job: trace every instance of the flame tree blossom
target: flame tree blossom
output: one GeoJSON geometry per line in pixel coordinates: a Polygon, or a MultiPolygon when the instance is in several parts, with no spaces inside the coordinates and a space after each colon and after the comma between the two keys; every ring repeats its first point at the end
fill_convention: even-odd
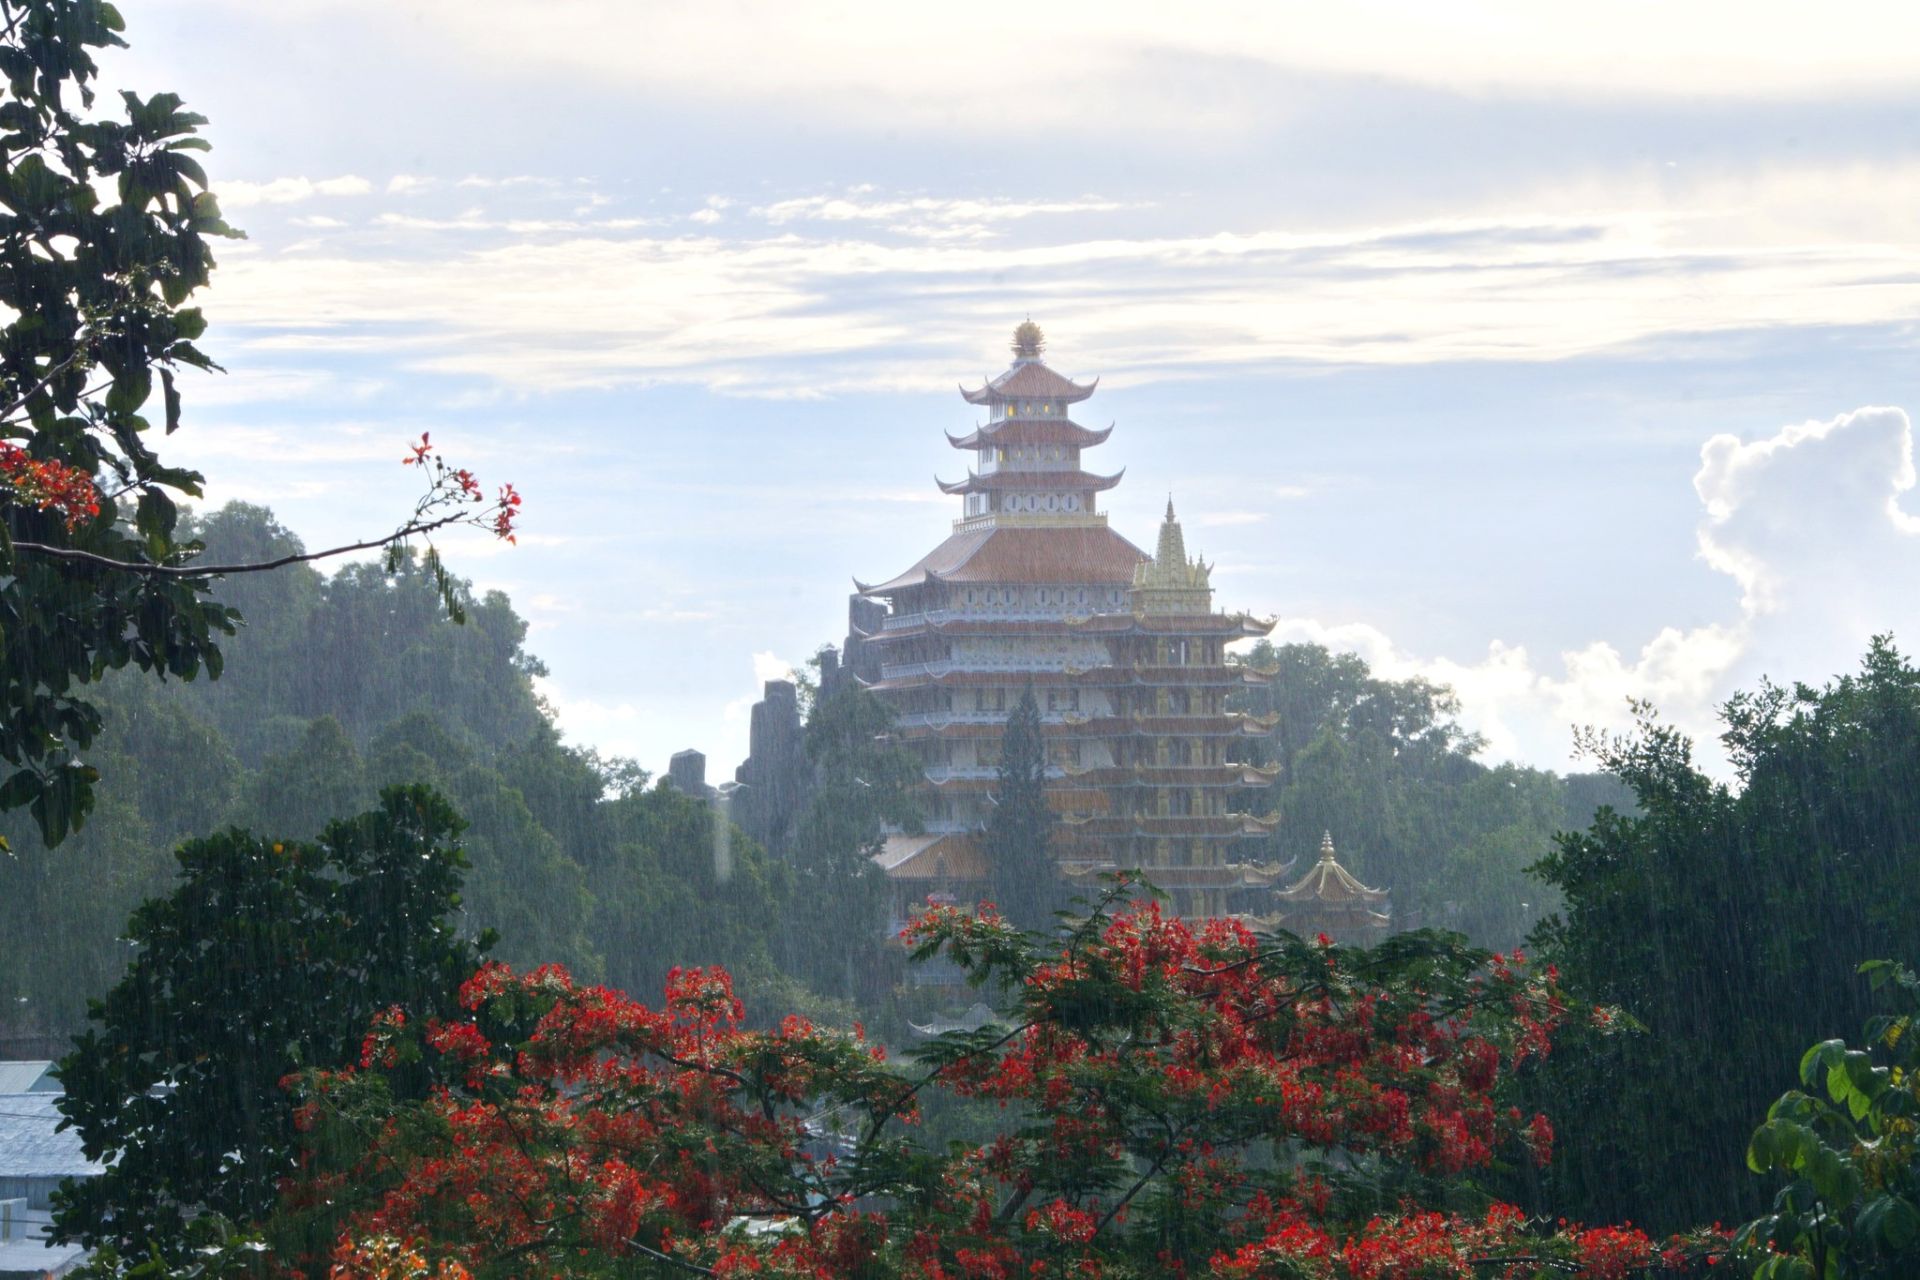
{"type": "Polygon", "coordinates": [[[375,1246],[473,1277],[563,1274],[960,1278],[1139,1276],[1352,1280],[1704,1271],[1725,1240],[1712,1233],[1657,1244],[1631,1228],[1535,1225],[1509,1205],[1461,1206],[1474,1169],[1546,1156],[1545,1125],[1502,1100],[1513,1074],[1546,1052],[1570,1009],[1551,979],[1518,956],[1488,956],[1444,935],[1403,934],[1368,952],[1173,918],[1122,877],[1085,918],[1044,949],[989,910],[930,909],[907,932],[920,954],[942,953],[1001,996],[1002,1023],[938,1038],[901,1064],[863,1038],[793,1018],[752,1030],[723,970],[675,970],[657,1007],[546,967],[523,973],[490,963],[462,987],[459,1019],[375,1020],[360,1068],[306,1073],[297,1082],[306,1152],[265,1235],[279,1261],[297,1272],[340,1278],[385,1273],[355,1260],[375,1246]],[[1005,1118],[984,1140],[942,1142],[917,1126],[921,1103],[939,1092],[1005,1118]],[[424,1079],[424,1102],[396,1103],[424,1079]]]}

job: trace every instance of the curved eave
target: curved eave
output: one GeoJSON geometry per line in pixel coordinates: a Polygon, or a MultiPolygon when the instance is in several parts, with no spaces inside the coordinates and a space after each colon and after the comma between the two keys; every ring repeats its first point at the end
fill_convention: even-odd
{"type": "Polygon", "coordinates": [[[1022,392],[1008,392],[995,385],[996,381],[1004,381],[1008,375],[1002,375],[1001,379],[984,379],[981,388],[971,391],[963,384],[958,384],[958,390],[965,401],[976,406],[989,405],[1006,400],[1049,399],[1067,403],[1079,403],[1095,394],[1100,378],[1096,377],[1092,382],[1083,386],[1056,374],[1064,388],[1050,388],[1044,391],[1022,392]]]}
{"type": "Polygon", "coordinates": [[[1065,445],[1080,448],[1096,447],[1106,442],[1115,428],[1111,423],[1106,429],[1091,429],[1061,418],[1010,418],[980,426],[963,437],[945,433],[950,444],[954,449],[977,450],[1003,444],[1065,445]]]}
{"type": "Polygon", "coordinates": [[[985,476],[970,471],[964,481],[948,482],[935,478],[935,482],[946,495],[959,495],[1000,490],[1107,491],[1118,485],[1126,473],[1124,467],[1121,472],[1106,476],[1080,471],[1065,472],[1019,471],[997,472],[985,476]]]}

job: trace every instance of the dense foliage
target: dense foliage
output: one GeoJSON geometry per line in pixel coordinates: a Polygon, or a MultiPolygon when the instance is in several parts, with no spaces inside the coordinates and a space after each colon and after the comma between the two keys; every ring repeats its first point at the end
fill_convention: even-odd
{"type": "Polygon", "coordinates": [[[147,410],[158,376],[165,434],[181,425],[178,370],[218,368],[195,346],[206,320],[187,300],[207,283],[213,264],[208,237],[231,236],[193,152],[208,148],[197,132],[205,118],[183,110],[179,96],[122,94],[125,122],[79,114],[93,107],[94,49],[123,45],[120,14],[104,0],[0,0],[0,318],[0,736],[0,811],[26,808],[45,843],[57,845],[91,813],[100,769],[79,756],[99,735],[103,716],[92,688],[105,673],[133,666],[162,677],[218,676],[224,663],[217,637],[231,633],[238,615],[208,597],[213,581],[349,551],[386,547],[389,572],[403,564],[413,541],[449,615],[461,617],[460,592],[432,546],[434,530],[469,524],[512,542],[521,499],[508,484],[490,501],[472,471],[450,465],[424,435],[402,460],[419,471],[425,491],[393,533],[351,546],[279,559],[228,562],[198,554],[204,549],[180,526],[176,495],[199,496],[202,476],[163,464],[154,450],[147,410]]]}
{"type": "Polygon", "coordinates": [[[232,626],[230,612],[206,597],[206,580],[132,574],[51,553],[70,550],[106,560],[177,564],[196,548],[177,532],[174,495],[198,495],[201,476],[163,465],[151,446],[147,408],[158,383],[165,432],[180,425],[176,370],[213,367],[194,344],[206,327],[200,310],[186,305],[215,265],[208,240],[230,234],[192,151],[207,149],[196,133],[203,122],[171,94],[122,96],[123,119],[92,117],[95,49],[122,45],[120,15],[104,0],[0,0],[0,310],[0,691],[0,810],[27,807],[44,838],[56,844],[90,812],[98,769],[78,756],[99,732],[100,717],[86,690],[103,672],[128,666],[185,678],[220,669],[215,637],[232,626]]]}
{"type": "Polygon", "coordinates": [[[1369,884],[1392,889],[1395,914],[1402,922],[1458,930],[1485,946],[1511,949],[1558,902],[1554,890],[1527,872],[1563,830],[1582,831],[1602,804],[1628,810],[1633,797],[1617,780],[1605,775],[1559,776],[1512,764],[1487,765],[1475,758],[1484,744],[1457,724],[1458,703],[1449,690],[1419,678],[1395,681],[1375,677],[1361,658],[1310,644],[1273,645],[1262,640],[1244,659],[1257,667],[1278,670],[1270,686],[1245,694],[1242,709],[1278,718],[1261,744],[1262,762],[1281,766],[1272,789],[1252,807],[1280,815],[1271,852],[1279,861],[1310,853],[1330,830],[1349,869],[1369,884]]]}
{"type": "Polygon", "coordinates": [[[1814,1045],[1803,1057],[1799,1074],[1807,1091],[1792,1090],[1776,1102],[1748,1145],[1748,1164],[1757,1173],[1778,1173],[1786,1178],[1769,1212],[1742,1229],[1737,1238],[1744,1247],[1766,1256],[1754,1280],[1887,1280],[1920,1274],[1920,1034],[1920,977],[1903,965],[1877,960],[1861,967],[1875,988],[1899,994],[1900,1012],[1874,1018],[1867,1027],[1865,1048],[1853,1049],[1837,1038],[1814,1045]]]}
{"type": "MultiPolygon", "coordinates": [[[[306,566],[229,579],[221,589],[247,619],[225,646],[234,659],[220,682],[160,685],[131,675],[106,680],[95,698],[106,724],[89,758],[114,774],[91,824],[52,850],[20,814],[0,815],[15,848],[0,864],[0,1034],[60,1038],[81,1028],[86,1000],[114,984],[130,954],[117,935],[136,902],[165,891],[176,869],[169,848],[232,823],[301,840],[315,836],[330,818],[370,807],[382,786],[420,781],[442,790],[469,822],[463,840],[471,867],[460,913],[466,930],[498,929],[503,957],[519,962],[550,958],[634,989],[655,989],[672,963],[727,962],[748,990],[790,1006],[801,998],[776,972],[768,938],[788,898],[784,873],[744,836],[730,839],[724,873],[717,867],[714,816],[702,802],[648,786],[639,770],[562,744],[532,686],[540,664],[523,649],[527,628],[504,595],[463,596],[466,625],[448,622],[433,575],[408,560],[393,575],[372,564],[350,564],[329,578],[306,566]]],[[[272,559],[301,545],[262,509],[233,505],[190,523],[189,531],[219,557],[272,559]]]]}
{"type": "Polygon", "coordinates": [[[156,1249],[177,1260],[185,1251],[187,1221],[205,1211],[246,1222],[267,1213],[294,1164],[293,1109],[280,1081],[298,1068],[350,1065],[364,1023],[388,1005],[447,1012],[453,987],[482,954],[452,923],[464,863],[456,841],[462,824],[444,800],[424,787],[386,790],[376,808],[356,818],[330,822],[313,841],[272,839],[235,830],[181,845],[177,888],[135,911],[125,933],[138,952],[124,977],[91,1010],[92,1027],[59,1064],[62,1113],[79,1128],[88,1158],[108,1165],[100,1176],[69,1184],[55,1222],[60,1235],[138,1258],[156,1249]]]}
{"type": "Polygon", "coordinates": [[[1547,1182],[1548,1196],[1561,1210],[1669,1223],[1758,1212],[1760,1191],[1739,1167],[1753,1119],[1778,1092],[1778,1069],[1808,1043],[1861,1023],[1875,1012],[1875,994],[1853,971],[1862,956],[1920,956],[1920,771],[1920,672],[1883,639],[1875,642],[1858,672],[1821,687],[1767,685],[1728,704],[1724,739],[1739,772],[1738,788],[1715,781],[1696,768],[1687,739],[1649,717],[1631,739],[1592,743],[1603,764],[1631,785],[1641,811],[1634,817],[1604,810],[1588,832],[1566,836],[1541,869],[1564,893],[1565,910],[1541,930],[1540,943],[1579,994],[1623,1008],[1647,1033],[1595,1040],[1555,1059],[1539,1085],[1566,1116],[1567,1153],[1547,1182]],[[1712,1088],[1675,1088],[1710,1064],[1712,1088]]]}
{"type": "Polygon", "coordinates": [[[902,1067],[853,1035],[786,1018],[775,1030],[750,1031],[724,971],[676,972],[658,1009],[547,967],[525,974],[489,965],[461,989],[462,1016],[422,1020],[396,1008],[376,1020],[359,1067],[306,1073],[300,1095],[308,1159],[264,1237],[283,1266],[340,1276],[411,1274],[446,1276],[748,1274],[818,1277],[1198,1276],[1367,1278],[1465,1275],[1482,1258],[1524,1275],[1571,1269],[1605,1277],[1648,1266],[1688,1269],[1725,1245],[1711,1234],[1661,1247],[1633,1229],[1533,1231],[1518,1211],[1463,1196],[1459,1175],[1499,1159],[1545,1159],[1551,1132],[1500,1101],[1508,1074],[1545,1052],[1565,1007],[1545,976],[1434,936],[1410,935],[1368,955],[1300,942],[1269,945],[1224,922],[1197,931],[1117,891],[1068,936],[1042,950],[998,917],[943,909],[925,918],[914,935],[1006,993],[1004,1025],[939,1039],[902,1067]],[[998,1133],[983,1143],[921,1140],[914,1121],[934,1091],[997,1101],[1006,1108],[998,1133]],[[405,1101],[422,1072],[435,1083],[424,1102],[405,1101]]]}
{"type": "Polygon", "coordinates": [[[1038,705],[1031,687],[1026,688],[1015,706],[1004,729],[993,808],[981,844],[992,874],[992,898],[1006,918],[1023,928],[1034,929],[1046,923],[1058,903],[1060,879],[1054,863],[1050,842],[1055,820],[1045,794],[1047,760],[1038,705]]]}
{"type": "Polygon", "coordinates": [[[911,789],[921,776],[915,759],[885,738],[895,719],[891,708],[859,686],[851,683],[811,700],[806,723],[805,750],[810,770],[804,806],[788,831],[782,860],[793,878],[791,910],[773,943],[784,967],[823,993],[845,999],[881,1000],[896,966],[888,964],[886,883],[872,856],[880,849],[887,825],[917,831],[920,819],[911,789]]]}

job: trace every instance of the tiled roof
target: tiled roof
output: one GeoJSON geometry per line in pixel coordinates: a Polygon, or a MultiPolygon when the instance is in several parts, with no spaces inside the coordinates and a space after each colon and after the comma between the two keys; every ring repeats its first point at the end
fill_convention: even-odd
{"type": "Polygon", "coordinates": [[[970,472],[965,480],[952,482],[935,480],[942,492],[951,495],[997,490],[1090,490],[1098,492],[1113,489],[1121,480],[1125,471],[1111,475],[1102,475],[1080,471],[1051,471],[1034,469],[998,471],[984,474],[970,472]]]}
{"type": "Polygon", "coordinates": [[[1008,584],[1131,584],[1134,566],[1146,558],[1145,553],[1109,528],[1098,526],[1058,528],[1000,527],[955,533],[901,575],[875,586],[861,586],[861,594],[882,595],[924,583],[932,576],[948,582],[1008,584]]]}
{"type": "Polygon", "coordinates": [[[1083,448],[1095,447],[1108,439],[1114,427],[1093,430],[1061,418],[1042,418],[1038,419],[1003,419],[980,427],[962,438],[946,433],[950,443],[957,449],[980,449],[1004,445],[1059,445],[1083,448]]]}
{"type": "Polygon", "coordinates": [[[1098,380],[1084,386],[1071,381],[1036,359],[1019,362],[978,390],[970,391],[962,386],[961,393],[970,404],[986,404],[1002,400],[1015,399],[1072,403],[1083,400],[1092,395],[1097,386],[1098,380]]]}

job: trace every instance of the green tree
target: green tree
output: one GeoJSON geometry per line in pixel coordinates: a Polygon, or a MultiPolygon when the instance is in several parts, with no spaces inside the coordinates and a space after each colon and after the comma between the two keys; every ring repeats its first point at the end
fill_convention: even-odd
{"type": "Polygon", "coordinates": [[[1647,1030],[1556,1053],[1539,1080],[1565,1122],[1565,1159],[1557,1163],[1547,1188],[1562,1212],[1664,1223],[1759,1211],[1758,1190],[1737,1173],[1748,1126],[1774,1094],[1773,1067],[1834,1026],[1860,1025],[1874,1011],[1871,993],[1852,974],[1857,954],[1920,955],[1920,796],[1913,785],[1920,759],[1920,673],[1884,638],[1875,641],[1858,672],[1820,687],[1766,685],[1727,704],[1723,739],[1738,770],[1738,788],[1710,779],[1694,765],[1690,741],[1646,712],[1638,734],[1623,740],[1589,740],[1601,763],[1632,788],[1640,811],[1632,817],[1603,808],[1588,833],[1565,836],[1540,869],[1564,894],[1565,908],[1538,931],[1536,941],[1579,995],[1621,1007],[1647,1030]],[[1671,1082],[1700,1074],[1705,1065],[1713,1071],[1714,1089],[1677,1091],[1671,1082]]]}
{"type": "Polygon", "coordinates": [[[1898,996],[1899,1011],[1874,1018],[1866,1028],[1866,1047],[1854,1049],[1838,1038],[1816,1044],[1802,1056],[1799,1072],[1804,1090],[1788,1091],[1769,1109],[1767,1121],[1754,1132],[1747,1149],[1748,1166],[1756,1173],[1775,1173],[1786,1178],[1768,1212],[1736,1232],[1736,1242],[1757,1262],[1753,1280],[1900,1280],[1920,1273],[1920,1035],[1915,1034],[1920,1008],[1920,978],[1905,966],[1877,960],[1861,967],[1875,988],[1898,996]]]}
{"type": "Polygon", "coordinates": [[[206,326],[199,309],[185,305],[215,265],[208,240],[235,234],[222,219],[202,169],[190,153],[207,147],[196,135],[203,118],[183,110],[178,96],[123,94],[124,121],[82,116],[93,105],[94,49],[123,45],[121,16],[105,0],[0,0],[0,66],[7,80],[0,104],[0,316],[0,611],[0,756],[11,770],[0,786],[0,810],[26,806],[50,844],[86,819],[99,771],[78,757],[99,733],[102,716],[85,691],[104,671],[128,666],[183,678],[220,670],[216,636],[232,629],[231,612],[207,598],[205,578],[122,572],[111,565],[135,561],[175,567],[199,548],[178,536],[174,494],[198,495],[201,476],[162,464],[149,445],[146,410],[158,374],[164,430],[180,425],[177,369],[214,367],[194,345],[206,326]]]}
{"type": "Polygon", "coordinates": [[[1025,929],[1040,929],[1051,922],[1051,912],[1059,905],[1059,878],[1050,846],[1055,817],[1047,801],[1045,789],[1047,760],[1038,705],[1029,685],[1009,716],[1004,734],[993,809],[984,836],[984,851],[989,864],[994,901],[1010,921],[1025,929]]]}
{"type": "Polygon", "coordinates": [[[822,992],[852,999],[859,992],[858,974],[876,972],[885,925],[886,883],[873,858],[882,846],[887,826],[917,830],[920,821],[911,790],[922,774],[917,759],[888,740],[894,712],[868,691],[850,684],[813,701],[806,729],[806,751],[815,776],[810,801],[789,833],[787,860],[793,879],[793,908],[779,939],[782,962],[822,992]]]}
{"type": "Polygon", "coordinates": [[[386,790],[376,810],[329,824],[316,842],[274,841],[237,830],[184,844],[177,852],[181,881],[170,895],[140,905],[126,928],[140,955],[90,1016],[95,1023],[61,1062],[62,1112],[80,1133],[88,1157],[110,1165],[102,1176],[67,1186],[56,1211],[56,1234],[91,1246],[110,1245],[124,1257],[180,1256],[191,1220],[208,1211],[244,1225],[269,1211],[296,1152],[293,1113],[280,1081],[296,1068],[352,1066],[370,1018],[396,1005],[412,1019],[452,1012],[456,988],[480,958],[480,948],[458,936],[453,921],[465,861],[456,842],[462,823],[447,802],[423,787],[386,790]]]}
{"type": "Polygon", "coordinates": [[[102,716],[91,687],[106,673],[131,666],[163,677],[219,676],[223,664],[218,637],[232,633],[238,614],[208,596],[213,581],[359,550],[427,542],[421,565],[456,620],[463,606],[430,541],[434,530],[467,523],[508,538],[520,502],[509,484],[490,505],[472,474],[448,466],[422,439],[413,456],[427,482],[425,495],[393,534],[348,546],[233,563],[208,559],[181,519],[176,498],[200,495],[203,476],[161,462],[151,436],[156,425],[170,435],[181,423],[180,370],[218,368],[196,345],[206,321],[187,301],[208,282],[214,263],[209,240],[239,235],[224,222],[195,152],[207,150],[196,116],[173,94],[121,94],[124,120],[93,116],[96,49],[123,46],[121,15],[107,0],[0,0],[0,372],[0,637],[0,762],[0,811],[25,807],[50,845],[85,821],[100,771],[79,756],[101,732],[102,716]]]}

